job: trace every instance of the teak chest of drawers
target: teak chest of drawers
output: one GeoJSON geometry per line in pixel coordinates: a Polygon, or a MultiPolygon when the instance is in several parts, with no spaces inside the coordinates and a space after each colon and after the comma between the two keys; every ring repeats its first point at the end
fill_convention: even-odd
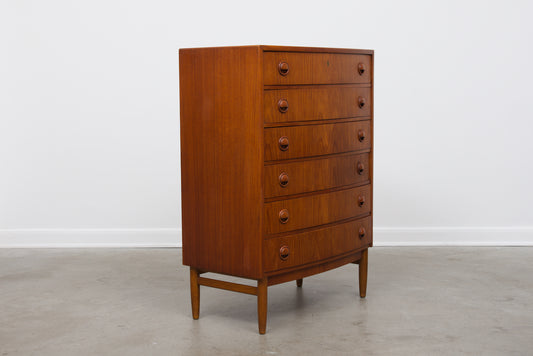
{"type": "Polygon", "coordinates": [[[302,278],[350,263],[359,263],[359,293],[362,298],[366,293],[368,249],[372,244],[373,120],[373,50],[267,46],[229,47],[181,49],[179,53],[180,82],[183,264],[190,266],[190,278],[193,319],[199,318],[199,285],[257,295],[259,333],[266,333],[267,286],[295,280],[301,288],[302,278]],[[201,277],[205,271],[257,280],[257,287],[201,277]]]}

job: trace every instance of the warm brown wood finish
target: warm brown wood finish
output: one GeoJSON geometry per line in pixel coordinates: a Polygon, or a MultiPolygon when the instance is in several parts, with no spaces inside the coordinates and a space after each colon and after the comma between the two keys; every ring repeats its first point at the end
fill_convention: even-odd
{"type": "Polygon", "coordinates": [[[264,180],[265,198],[286,196],[306,192],[318,191],[360,183],[365,183],[369,182],[369,154],[355,154],[351,153],[347,155],[327,156],[309,160],[275,164],[265,166],[264,175],[264,180]]]}
{"type": "Polygon", "coordinates": [[[257,288],[255,287],[224,281],[217,280],[203,277],[198,277],[198,284],[200,285],[227,290],[238,292],[246,294],[257,295],[257,288]]]}
{"type": "Polygon", "coordinates": [[[190,268],[190,281],[191,297],[192,315],[195,320],[199,318],[200,291],[199,286],[198,279],[199,274],[198,271],[193,268],[190,268]]]}
{"type": "Polygon", "coordinates": [[[361,298],[366,295],[368,249],[372,244],[373,129],[373,51],[365,50],[276,46],[243,46],[188,49],[180,49],[180,83],[183,263],[190,266],[191,301],[193,318],[199,318],[200,285],[254,295],[257,299],[258,326],[260,335],[266,333],[268,286],[295,280],[298,287],[303,287],[303,278],[353,262],[359,264],[359,286],[361,298]],[[206,271],[257,280],[257,287],[202,277],[206,271]]]}
{"type": "Polygon", "coordinates": [[[266,161],[315,156],[361,150],[370,149],[371,145],[371,125],[370,121],[363,121],[359,122],[347,122],[318,125],[296,126],[273,128],[265,128],[264,133],[265,151],[264,155],[266,161]],[[280,144],[281,138],[286,138],[287,142],[287,148],[283,150],[280,144]]]}
{"type": "Polygon", "coordinates": [[[265,123],[273,123],[297,121],[305,121],[360,117],[366,117],[370,116],[371,110],[370,97],[371,87],[349,86],[343,86],[316,86],[299,89],[271,90],[266,90],[264,96],[264,103],[265,123]]]}
{"type": "Polygon", "coordinates": [[[257,288],[258,294],[258,301],[257,305],[258,315],[258,328],[260,334],[265,334],[266,330],[267,313],[268,301],[267,294],[268,280],[266,276],[265,278],[258,280],[258,284],[257,288]]]}
{"type": "Polygon", "coordinates": [[[368,260],[368,249],[366,249],[362,252],[362,256],[359,262],[359,289],[361,299],[366,297],[367,280],[368,260]]]}
{"type": "Polygon", "coordinates": [[[368,245],[371,239],[371,222],[369,217],[364,218],[296,234],[280,237],[266,239],[264,243],[264,260],[265,270],[268,272],[324,260],[337,255],[340,255],[349,251],[355,251],[363,247],[368,245]],[[288,258],[284,260],[279,257],[280,249],[283,246],[287,246],[289,250],[289,254],[288,258]]]}
{"type": "Polygon", "coordinates": [[[304,278],[336,268],[346,264],[361,260],[362,251],[358,251],[345,254],[340,256],[336,256],[327,260],[307,265],[290,268],[281,272],[279,271],[274,271],[270,273],[267,273],[268,277],[268,284],[269,286],[304,278]]]}
{"type": "Polygon", "coordinates": [[[359,54],[374,55],[374,50],[362,49],[340,48],[316,47],[292,46],[281,46],[265,45],[261,45],[260,48],[265,52],[294,52],[317,53],[331,53],[354,54],[359,54]]]}
{"type": "Polygon", "coordinates": [[[266,235],[306,228],[330,223],[370,213],[371,205],[371,196],[370,185],[326,193],[318,194],[267,203],[264,208],[264,231],[266,235]],[[287,221],[280,219],[280,212],[286,211],[288,215],[287,221]]]}
{"type": "Polygon", "coordinates": [[[370,55],[337,54],[329,53],[305,53],[283,52],[269,52],[264,55],[264,85],[313,84],[365,83],[371,83],[372,59],[370,55]],[[285,75],[280,75],[280,66],[284,62],[288,68],[288,73],[285,75]],[[359,67],[361,63],[365,70],[360,74],[359,67]]]}
{"type": "Polygon", "coordinates": [[[234,47],[233,48],[193,49],[180,50],[181,159],[182,177],[183,263],[202,270],[252,278],[262,278],[262,266],[258,253],[261,249],[260,239],[251,238],[261,235],[263,156],[262,95],[261,53],[257,47],[234,47]]]}

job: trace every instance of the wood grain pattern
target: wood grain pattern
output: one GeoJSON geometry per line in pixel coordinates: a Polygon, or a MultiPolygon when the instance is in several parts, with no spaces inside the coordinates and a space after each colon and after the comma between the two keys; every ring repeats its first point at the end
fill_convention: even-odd
{"type": "Polygon", "coordinates": [[[191,301],[193,318],[199,318],[200,298],[200,285],[256,295],[259,333],[265,334],[268,308],[267,286],[295,280],[298,287],[302,286],[303,278],[353,262],[359,264],[359,285],[361,298],[366,295],[368,260],[368,247],[372,245],[373,134],[374,90],[373,82],[374,52],[370,50],[276,46],[240,46],[190,49],[180,49],[180,107],[182,188],[183,264],[190,266],[191,301]],[[257,287],[199,277],[204,272],[213,272],[257,280],[257,287]]]}
{"type": "Polygon", "coordinates": [[[200,290],[198,280],[199,276],[199,272],[195,269],[191,267],[190,270],[190,287],[191,297],[192,315],[194,320],[200,319],[199,318],[200,296],[200,290]]]}
{"type": "Polygon", "coordinates": [[[326,224],[366,214],[371,211],[371,204],[370,185],[327,193],[319,194],[297,198],[265,203],[264,210],[264,230],[266,235],[274,234],[326,224]],[[289,217],[287,223],[282,223],[279,216],[281,210],[286,210],[289,217]],[[364,199],[364,203],[361,207],[358,202],[361,197],[364,199]]]}
{"type": "Polygon", "coordinates": [[[265,90],[264,95],[264,111],[265,123],[272,123],[298,121],[323,120],[345,118],[370,116],[371,110],[370,93],[372,89],[368,87],[348,86],[316,86],[311,88],[297,89],[271,90],[265,90]],[[278,104],[280,100],[285,100],[288,104],[288,108],[285,112],[280,111],[278,104]],[[361,108],[359,102],[360,98],[366,99],[367,103],[361,108]]]}
{"type": "Polygon", "coordinates": [[[264,241],[264,257],[265,271],[268,272],[305,264],[330,258],[337,255],[341,255],[349,251],[354,251],[362,248],[368,245],[371,239],[371,224],[370,217],[356,220],[306,232],[292,235],[268,239],[264,241]],[[288,258],[284,260],[280,258],[279,251],[281,246],[288,246],[290,252],[288,258]],[[358,232],[361,228],[365,229],[365,234],[361,239],[358,232]]]}
{"type": "Polygon", "coordinates": [[[264,85],[321,84],[366,83],[371,83],[371,67],[372,63],[370,55],[319,53],[272,52],[265,52],[263,64],[264,72],[264,85]],[[280,63],[287,63],[289,67],[289,71],[287,75],[281,75],[278,69],[280,63]],[[363,74],[359,74],[358,67],[361,62],[367,68],[363,74]]]}
{"type": "Polygon", "coordinates": [[[339,153],[367,149],[371,147],[371,126],[370,121],[362,121],[358,122],[350,122],[331,124],[300,126],[287,127],[265,128],[264,132],[265,154],[264,152],[265,161],[280,160],[339,153]],[[283,137],[287,137],[289,142],[288,149],[284,151],[280,150],[279,141],[283,137]],[[359,140],[358,135],[360,131],[365,132],[366,136],[363,142],[359,140]]]}
{"type": "Polygon", "coordinates": [[[258,315],[258,324],[259,334],[265,334],[266,330],[267,315],[268,301],[267,291],[268,283],[268,278],[264,277],[258,281],[257,291],[258,291],[257,305],[258,315]]]}
{"type": "Polygon", "coordinates": [[[253,238],[261,235],[263,158],[263,137],[261,55],[259,47],[230,47],[206,49],[180,49],[180,107],[182,184],[183,254],[183,264],[203,270],[250,278],[262,278],[261,247],[260,238],[253,238]]]}
{"type": "Polygon", "coordinates": [[[215,288],[227,290],[241,293],[253,295],[257,295],[257,288],[251,286],[230,282],[218,280],[202,277],[198,277],[198,285],[209,286],[215,288]]]}
{"type": "Polygon", "coordinates": [[[324,190],[368,181],[370,169],[369,162],[369,153],[363,154],[353,154],[347,155],[322,157],[310,160],[285,163],[264,166],[264,182],[265,198],[286,196],[300,193],[324,190]],[[280,175],[285,174],[288,183],[282,185],[280,182],[280,175]]]}
{"type": "Polygon", "coordinates": [[[361,251],[357,251],[355,252],[350,252],[341,256],[336,256],[330,259],[303,266],[299,266],[285,270],[267,273],[268,277],[268,285],[270,286],[307,277],[333,269],[358,260],[361,258],[361,251]]]}

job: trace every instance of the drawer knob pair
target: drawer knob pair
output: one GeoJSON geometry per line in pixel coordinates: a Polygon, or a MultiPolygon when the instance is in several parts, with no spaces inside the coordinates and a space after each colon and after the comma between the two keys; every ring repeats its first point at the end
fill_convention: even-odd
{"type": "Polygon", "coordinates": [[[285,224],[289,221],[289,213],[287,209],[283,209],[278,213],[280,223],[285,224]]]}
{"type": "Polygon", "coordinates": [[[288,101],[285,99],[280,99],[278,102],[278,108],[281,113],[286,113],[288,111],[289,107],[288,101]]]}
{"type": "Polygon", "coordinates": [[[281,260],[287,260],[289,256],[290,252],[290,250],[288,246],[284,245],[280,247],[279,253],[281,260]]]}
{"type": "Polygon", "coordinates": [[[284,188],[285,187],[288,185],[289,181],[289,175],[284,172],[282,172],[279,176],[279,182],[280,186],[284,188]]]}
{"type": "Polygon", "coordinates": [[[282,76],[286,76],[289,72],[289,67],[288,63],[284,62],[280,62],[278,65],[278,71],[282,76]]]}
{"type": "Polygon", "coordinates": [[[365,200],[365,196],[360,195],[359,197],[358,195],[358,203],[359,207],[363,208],[362,207],[364,206],[366,198],[365,200]]]}
{"type": "Polygon", "coordinates": [[[360,227],[358,232],[359,234],[359,238],[361,239],[365,237],[366,233],[366,231],[364,227],[360,227]]]}

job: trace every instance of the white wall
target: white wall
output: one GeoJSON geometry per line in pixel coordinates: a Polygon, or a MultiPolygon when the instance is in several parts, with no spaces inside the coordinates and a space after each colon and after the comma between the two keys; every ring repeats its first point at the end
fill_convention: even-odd
{"type": "Polygon", "coordinates": [[[48,1],[8,0],[0,2],[0,246],[130,245],[178,245],[180,218],[178,91],[177,49],[181,47],[260,44],[369,48],[376,49],[375,130],[375,244],[533,244],[533,139],[533,39],[532,3],[527,1],[264,1],[84,1],[48,1]]]}

